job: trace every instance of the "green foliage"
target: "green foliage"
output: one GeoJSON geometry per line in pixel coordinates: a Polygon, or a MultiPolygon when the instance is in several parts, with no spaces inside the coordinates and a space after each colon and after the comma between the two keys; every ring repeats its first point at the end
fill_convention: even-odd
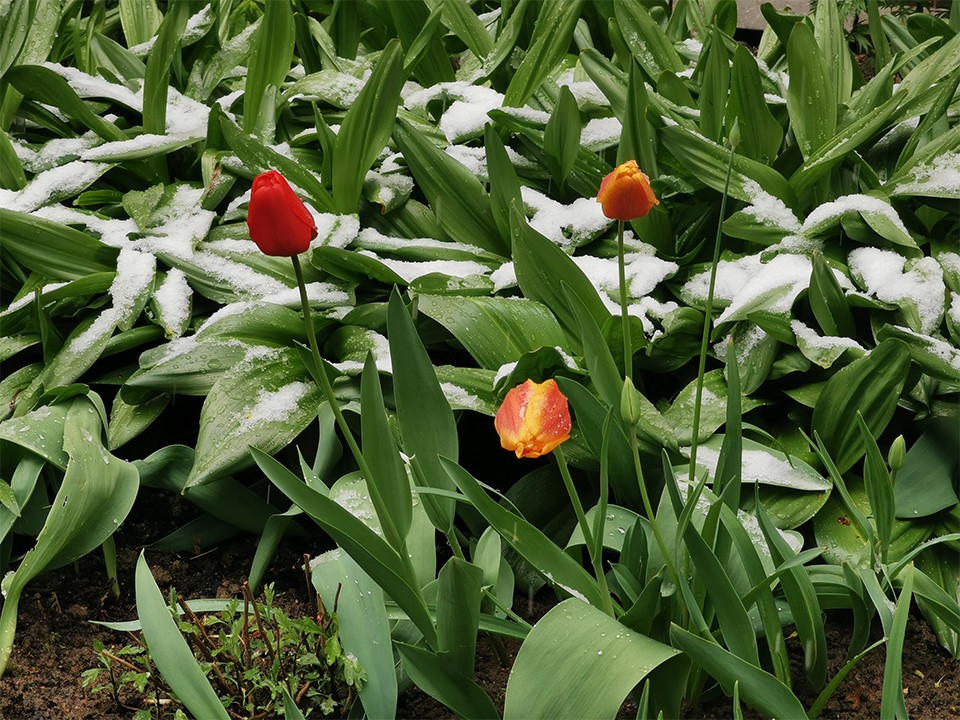
{"type": "MultiPolygon", "coordinates": [[[[0,3],[0,323],[0,540],[33,550],[0,553],[7,579],[0,652],[12,647],[18,596],[39,572],[107,544],[142,484],[181,494],[204,514],[157,544],[181,550],[243,532],[262,537],[250,573],[261,582],[281,536],[304,536],[310,518],[340,546],[311,576],[328,607],[343,584],[342,649],[328,669],[358,657],[370,682],[349,690],[369,716],[390,716],[408,680],[464,716],[490,716],[494,705],[471,675],[478,631],[526,638],[507,697],[507,716],[547,714],[558,707],[605,715],[648,674],[645,716],[671,715],[715,686],[768,715],[796,716],[780,614],[796,623],[818,710],[867,649],[871,621],[878,617],[896,659],[911,596],[954,655],[960,628],[955,567],[960,539],[955,431],[960,370],[960,292],[957,91],[960,74],[960,14],[879,13],[886,2],[822,3],[809,18],[763,10],[769,22],[756,56],[733,41],[735,2],[371,2],[73,3],[0,3]],[[510,386],[556,376],[576,416],[561,472],[571,502],[558,493],[558,468],[483,462],[501,452],[489,426],[510,386]],[[282,171],[315,218],[319,233],[305,259],[306,317],[288,260],[256,253],[245,226],[250,180],[268,168],[282,171]],[[626,227],[626,291],[633,341],[622,368],[616,228],[593,201],[603,176],[631,158],[648,174],[660,205],[626,227]],[[855,623],[846,667],[828,677],[820,610],[849,609],[855,623]],[[564,601],[532,630],[511,610],[513,584],[527,591],[550,585],[564,601]],[[599,647],[596,630],[633,639],[630,667],[610,666],[614,646],[599,647]],[[848,40],[875,50],[875,73],[860,74],[848,40]],[[318,336],[322,369],[306,351],[305,318],[318,336]],[[603,685],[604,694],[555,679],[558,671],[603,685]],[[437,529],[455,558],[437,563],[437,529]],[[552,641],[563,642],[569,666],[552,660],[552,641]],[[164,431],[175,423],[187,437],[173,446],[164,431]],[[867,11],[867,25],[842,25],[854,11],[867,11]]],[[[210,675],[197,672],[144,566],[138,577],[157,667],[179,699],[210,711],[210,675]]],[[[303,698],[273,668],[259,667],[245,679],[279,709],[303,698]]],[[[111,658],[115,686],[145,687],[143,652],[111,658]]],[[[893,659],[886,674],[886,715],[902,714],[893,659]]],[[[227,654],[241,618],[217,619],[227,654]]],[[[318,631],[276,613],[274,620],[316,639],[318,631]]]]}
{"type": "MultiPolygon", "coordinates": [[[[271,585],[265,587],[261,598],[255,598],[246,584],[243,599],[230,599],[219,612],[197,613],[173,589],[161,610],[186,640],[192,655],[185,663],[207,679],[215,691],[214,700],[231,716],[253,716],[312,717],[346,717],[367,679],[363,667],[341,647],[337,609],[327,610],[317,595],[317,616],[291,617],[280,605],[271,585]],[[286,706],[286,696],[296,699],[296,705],[286,706]]],[[[134,712],[134,718],[184,718],[185,708],[198,717],[196,706],[188,704],[184,690],[175,690],[169,676],[156,661],[152,641],[143,633],[131,633],[132,643],[114,647],[95,640],[94,647],[98,666],[84,671],[81,684],[94,693],[109,693],[118,706],[134,712]]]]}

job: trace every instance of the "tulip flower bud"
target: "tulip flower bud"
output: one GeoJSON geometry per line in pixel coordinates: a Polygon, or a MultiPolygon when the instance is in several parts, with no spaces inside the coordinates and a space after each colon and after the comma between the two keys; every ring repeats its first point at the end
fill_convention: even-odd
{"type": "Polygon", "coordinates": [[[248,210],[248,227],[251,238],[265,255],[288,257],[305,252],[309,247],[311,240],[317,236],[317,230],[312,216],[298,196],[293,191],[283,176],[278,171],[270,170],[254,178],[248,210]]]}
{"type": "Polygon", "coordinates": [[[728,135],[728,142],[731,149],[736,149],[741,140],[741,133],[739,125],[739,120],[737,117],[728,135]]]}
{"type": "Polygon", "coordinates": [[[500,437],[502,448],[515,452],[518,458],[536,458],[548,453],[570,438],[572,423],[566,398],[552,378],[538,384],[529,379],[508,392],[495,418],[495,427],[500,437]]]}
{"type": "Polygon", "coordinates": [[[892,442],[888,455],[888,463],[893,472],[897,472],[903,468],[905,461],[906,449],[904,436],[900,435],[892,442]]]}
{"type": "Polygon", "coordinates": [[[621,392],[620,407],[621,416],[626,424],[631,427],[635,426],[639,421],[641,417],[641,406],[639,400],[639,394],[634,385],[631,378],[627,377],[624,381],[623,387],[621,392]]]}
{"type": "Polygon", "coordinates": [[[620,165],[605,177],[601,183],[597,199],[601,203],[603,215],[611,219],[628,221],[646,216],[659,202],[652,189],[648,178],[633,159],[620,165]]]}

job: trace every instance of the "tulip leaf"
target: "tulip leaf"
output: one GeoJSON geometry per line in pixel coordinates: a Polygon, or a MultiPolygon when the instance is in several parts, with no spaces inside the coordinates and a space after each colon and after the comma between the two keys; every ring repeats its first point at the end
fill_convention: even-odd
{"type": "Polygon", "coordinates": [[[572,346],[578,351],[582,346],[577,318],[567,301],[563,287],[556,280],[561,277],[568,290],[579,298],[598,327],[602,327],[610,315],[593,284],[565,252],[529,225],[521,209],[515,205],[511,208],[511,233],[513,241],[513,256],[518,283],[525,297],[543,303],[555,315],[566,332],[572,346]]]}
{"type": "Polygon", "coordinates": [[[26,585],[41,572],[68,564],[90,552],[111,537],[132,508],[139,486],[137,470],[133,465],[111,455],[101,443],[103,421],[95,404],[84,395],[71,400],[64,414],[62,447],[69,459],[59,488],[39,533],[34,547],[27,552],[14,573],[4,580],[5,601],[0,612],[0,677],[6,666],[13,646],[19,600],[26,585]]]}
{"type": "Polygon", "coordinates": [[[603,602],[595,582],[581,566],[534,526],[492,500],[472,475],[453,461],[442,457],[441,464],[451,479],[492,527],[534,568],[559,588],[598,607],[602,607],[603,602]]]}
{"type": "MultiPolygon", "coordinates": [[[[390,298],[387,313],[388,337],[393,365],[393,381],[398,423],[404,452],[416,458],[415,467],[423,471],[422,481],[436,489],[453,490],[452,482],[439,464],[439,456],[457,459],[459,446],[455,419],[438,380],[435,370],[406,307],[395,289],[390,298]]],[[[432,521],[440,530],[448,530],[453,522],[454,501],[446,498],[437,498],[426,495],[424,502],[432,521]]]]}
{"type": "Polygon", "coordinates": [[[372,353],[368,352],[361,379],[361,422],[364,456],[369,467],[371,476],[366,479],[369,492],[386,539],[399,552],[405,552],[405,539],[410,527],[412,516],[412,501],[409,481],[388,423],[376,365],[372,353]]]}
{"type": "Polygon", "coordinates": [[[399,41],[391,41],[383,51],[374,70],[345,116],[337,137],[333,153],[333,199],[338,212],[348,214],[357,213],[365,176],[391,136],[403,81],[399,41]]]}
{"type": "Polygon", "coordinates": [[[628,629],[602,611],[575,598],[571,598],[554,607],[531,630],[517,655],[507,686],[503,719],[568,717],[613,718],[630,691],[659,666],[680,655],[679,651],[628,629]],[[591,688],[591,692],[582,692],[585,687],[591,688]]]}
{"type": "Polygon", "coordinates": [[[434,653],[421,647],[396,641],[395,646],[403,662],[404,669],[416,685],[427,694],[441,702],[455,712],[457,716],[472,720],[489,720],[500,717],[491,699],[472,677],[463,674],[451,664],[445,654],[434,653]]]}
{"type": "Polygon", "coordinates": [[[490,210],[490,200],[477,177],[462,164],[445,153],[407,121],[399,118],[394,133],[394,137],[403,154],[420,189],[433,208],[442,229],[454,240],[503,255],[506,248],[490,210]]]}
{"type": "MultiPolygon", "coordinates": [[[[437,647],[436,630],[415,578],[409,576],[404,562],[392,547],[361,520],[333,500],[314,490],[288,470],[279,473],[276,468],[268,476],[272,482],[334,539],[337,543],[371,578],[390,597],[395,601],[424,636],[429,647],[437,647]]],[[[269,462],[271,458],[255,448],[250,448],[251,455],[258,464],[269,462]]]]}
{"type": "Polygon", "coordinates": [[[333,211],[335,206],[332,197],[322,184],[305,166],[248,136],[226,116],[220,116],[220,123],[226,142],[254,175],[275,168],[291,183],[307,192],[319,211],[333,211]]]}
{"type": "Polygon", "coordinates": [[[438,322],[451,332],[483,368],[497,370],[504,364],[517,361],[523,354],[544,347],[565,347],[566,339],[555,318],[544,306],[533,300],[512,298],[421,295],[417,296],[419,310],[438,322]]]}
{"type": "Polygon", "coordinates": [[[295,349],[284,348],[276,351],[269,359],[240,363],[222,376],[210,391],[201,411],[195,463],[184,485],[185,489],[209,482],[251,464],[248,450],[251,445],[269,454],[287,445],[316,417],[321,391],[310,381],[295,349]]]}
{"type": "Polygon", "coordinates": [[[542,83],[566,52],[581,14],[583,0],[547,0],[541,4],[527,53],[511,80],[504,97],[503,105],[507,107],[522,107],[542,83]]]}
{"type": "Polygon", "coordinates": [[[581,120],[577,103],[568,86],[562,86],[558,100],[544,131],[543,150],[551,173],[556,181],[562,185],[570,173],[579,152],[581,135],[581,120]]]}
{"type": "MultiPolygon", "coordinates": [[[[258,119],[264,111],[261,104],[271,96],[265,92],[270,86],[279,87],[289,71],[294,43],[294,25],[292,4],[285,0],[266,3],[263,19],[258,28],[252,41],[253,50],[248,69],[244,95],[243,126],[244,132],[251,133],[256,130],[258,119]]],[[[273,108],[268,108],[270,114],[274,112],[273,108]]]]}
{"type": "Polygon", "coordinates": [[[127,135],[114,124],[97,115],[79,96],[62,76],[50,69],[39,65],[23,65],[11,68],[4,76],[4,81],[27,97],[57,107],[68,117],[82,124],[107,141],[122,141],[128,139],[127,135]]]}
{"type": "Polygon", "coordinates": [[[387,718],[395,716],[398,692],[396,672],[390,634],[390,624],[384,602],[384,590],[342,549],[321,554],[312,564],[311,580],[327,608],[336,608],[340,641],[345,652],[354,655],[368,678],[358,692],[365,714],[372,718],[387,718]]]}
{"type": "Polygon", "coordinates": [[[689,655],[693,661],[708,671],[720,684],[724,691],[732,695],[735,685],[739,682],[740,694],[750,706],[770,717],[806,718],[805,710],[788,686],[761,668],[746,661],[727,651],[713,640],[704,639],[674,624],[670,630],[671,643],[681,651],[689,655]]]}
{"type": "Polygon", "coordinates": [[[192,651],[180,632],[153,577],[142,552],[136,567],[136,590],[137,608],[145,643],[157,668],[178,698],[191,713],[198,717],[228,720],[229,716],[194,657],[192,651]]]}
{"type": "Polygon", "coordinates": [[[787,108],[791,121],[791,125],[804,159],[808,159],[834,135],[837,125],[837,101],[834,87],[822,54],[812,31],[802,23],[793,28],[786,48],[791,80],[787,90],[787,108]]]}
{"type": "Polygon", "coordinates": [[[861,412],[871,433],[876,436],[882,432],[894,413],[900,394],[906,383],[911,364],[909,348],[901,340],[891,338],[883,341],[867,356],[854,361],[832,376],[818,397],[812,418],[812,428],[822,439],[839,472],[844,473],[864,454],[865,450],[856,419],[856,413],[861,412]]]}

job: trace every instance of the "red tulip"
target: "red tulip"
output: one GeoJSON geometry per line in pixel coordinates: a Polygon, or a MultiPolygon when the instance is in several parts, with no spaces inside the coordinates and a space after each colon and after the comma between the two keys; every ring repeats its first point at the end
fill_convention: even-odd
{"type": "Polygon", "coordinates": [[[305,252],[309,247],[311,240],[317,236],[317,230],[311,214],[280,173],[273,169],[257,176],[253,183],[247,221],[251,238],[265,255],[289,257],[305,252]]]}
{"type": "Polygon", "coordinates": [[[500,437],[502,448],[515,452],[518,458],[536,458],[550,452],[569,438],[572,425],[566,397],[561,393],[555,381],[551,378],[539,384],[529,379],[508,392],[495,418],[495,427],[500,437]]]}
{"type": "Polygon", "coordinates": [[[633,159],[620,165],[604,178],[601,183],[597,199],[601,203],[603,215],[611,219],[628,221],[646,216],[659,202],[650,186],[649,179],[640,169],[633,159]]]}

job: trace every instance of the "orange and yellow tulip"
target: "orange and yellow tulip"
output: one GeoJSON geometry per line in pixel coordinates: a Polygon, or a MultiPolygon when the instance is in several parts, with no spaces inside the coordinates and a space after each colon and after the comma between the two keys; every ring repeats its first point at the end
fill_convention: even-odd
{"type": "Polygon", "coordinates": [[[514,452],[518,458],[537,458],[550,452],[568,439],[572,425],[567,399],[561,392],[553,378],[539,384],[530,379],[508,391],[495,419],[495,427],[500,437],[502,448],[514,452]]]}
{"type": "Polygon", "coordinates": [[[646,216],[659,202],[652,189],[648,178],[633,159],[618,166],[602,180],[597,198],[601,204],[603,214],[610,219],[629,221],[646,216]]]}

